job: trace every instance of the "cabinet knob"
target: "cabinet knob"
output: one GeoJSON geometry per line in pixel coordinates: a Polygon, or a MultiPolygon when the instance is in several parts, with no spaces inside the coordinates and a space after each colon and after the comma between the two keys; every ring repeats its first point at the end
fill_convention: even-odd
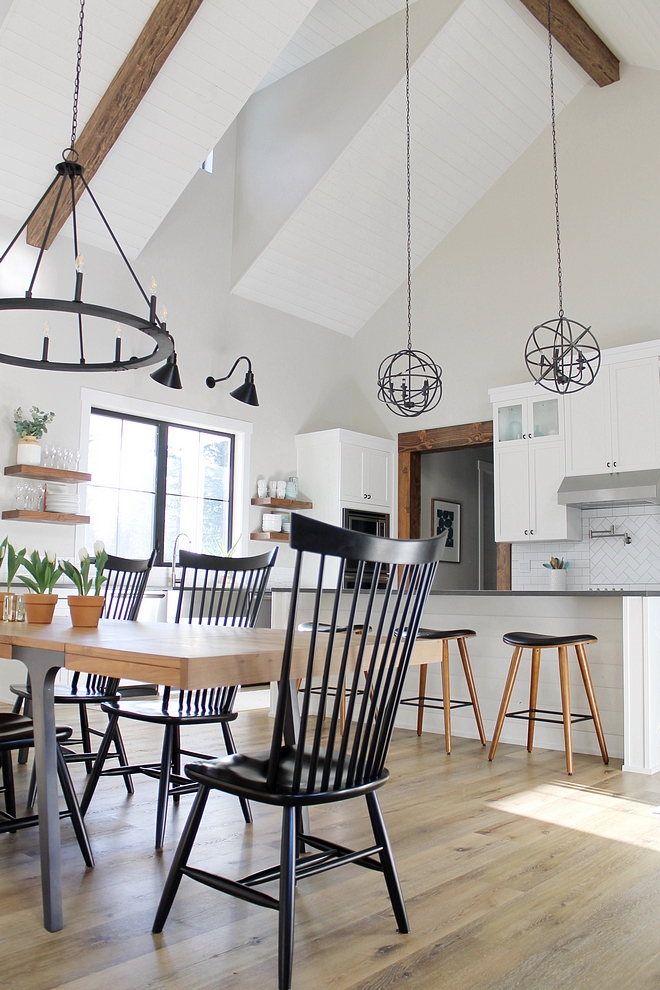
{"type": "Polygon", "coordinates": [[[609,462],[607,462],[607,467],[609,468],[611,467],[611,463],[609,462]]]}
{"type": "Polygon", "coordinates": [[[534,535],[534,530],[532,530],[534,529],[530,530],[530,535],[534,535]]]}
{"type": "Polygon", "coordinates": [[[613,463],[613,467],[617,467],[617,463],[615,460],[613,463]]]}
{"type": "Polygon", "coordinates": [[[528,530],[525,530],[524,533],[524,535],[529,535],[529,534],[528,530]]]}

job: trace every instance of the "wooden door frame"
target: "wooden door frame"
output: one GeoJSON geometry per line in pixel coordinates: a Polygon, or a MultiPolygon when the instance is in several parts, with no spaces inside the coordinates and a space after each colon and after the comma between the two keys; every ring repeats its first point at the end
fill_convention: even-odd
{"type": "MultiPolygon", "coordinates": [[[[493,422],[491,420],[453,426],[407,432],[398,434],[398,536],[402,539],[419,539],[421,535],[421,456],[426,453],[493,446],[493,422]]],[[[511,545],[507,543],[497,543],[497,590],[511,590],[511,545]]]]}

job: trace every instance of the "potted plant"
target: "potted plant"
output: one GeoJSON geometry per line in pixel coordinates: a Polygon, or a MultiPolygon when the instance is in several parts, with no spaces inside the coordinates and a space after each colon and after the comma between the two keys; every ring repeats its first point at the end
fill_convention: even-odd
{"type": "Polygon", "coordinates": [[[39,441],[47,431],[47,424],[53,421],[55,415],[52,411],[47,413],[42,411],[36,406],[31,406],[29,412],[31,418],[25,418],[21,407],[14,409],[14,423],[16,431],[20,439],[17,448],[17,464],[39,465],[41,461],[41,448],[39,441]]]}
{"type": "Polygon", "coordinates": [[[103,541],[98,541],[94,544],[95,558],[95,577],[90,577],[90,569],[91,561],[88,550],[84,547],[80,548],[78,555],[80,562],[80,568],[69,561],[62,561],[61,566],[64,572],[72,581],[78,591],[78,596],[68,596],[68,601],[72,625],[78,627],[96,627],[98,623],[105,601],[100,591],[107,578],[102,572],[108,558],[103,541]],[[89,594],[94,587],[94,595],[89,594]]]}
{"type": "Polygon", "coordinates": [[[35,549],[30,555],[23,558],[22,565],[29,573],[30,577],[19,575],[19,580],[33,593],[26,596],[24,603],[28,623],[49,624],[52,620],[58,597],[53,591],[54,586],[63,572],[62,567],[58,566],[56,554],[49,550],[41,557],[35,549]]]}
{"type": "Polygon", "coordinates": [[[17,552],[13,546],[9,543],[6,537],[1,546],[4,547],[3,555],[3,559],[6,559],[7,571],[7,591],[3,595],[3,609],[2,616],[5,621],[14,621],[16,610],[16,600],[17,596],[11,591],[12,584],[17,572],[25,560],[25,556],[26,552],[24,548],[17,552]]]}

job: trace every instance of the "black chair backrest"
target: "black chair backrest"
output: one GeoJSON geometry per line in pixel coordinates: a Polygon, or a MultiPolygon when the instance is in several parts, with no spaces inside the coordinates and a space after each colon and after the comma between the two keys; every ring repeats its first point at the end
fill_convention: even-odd
{"type": "Polygon", "coordinates": [[[103,617],[107,619],[127,620],[132,621],[136,619],[140,608],[154,560],[156,551],[154,550],[148,559],[130,559],[113,556],[109,556],[103,572],[107,579],[103,586],[102,592],[105,598],[103,617]]]}
{"type": "Polygon", "coordinates": [[[293,776],[285,786],[296,795],[334,792],[368,783],[381,777],[404,682],[421,617],[444,545],[444,539],[398,541],[331,526],[295,513],[291,518],[291,547],[297,552],[277,707],[268,768],[268,788],[276,791],[283,750],[283,732],[289,718],[293,693],[289,688],[293,651],[306,657],[306,670],[296,669],[294,676],[304,676],[293,776]],[[319,555],[311,632],[299,632],[297,616],[303,556],[312,554],[319,555]],[[339,558],[336,578],[331,589],[323,590],[326,558],[339,558]],[[357,561],[355,588],[343,589],[346,561],[357,561]],[[339,734],[339,720],[344,686],[347,690],[344,735],[339,734]],[[312,700],[318,700],[318,712],[330,711],[329,720],[313,717],[312,700]],[[389,567],[385,588],[378,590],[379,577],[389,567]],[[365,684],[359,689],[359,675],[365,672],[365,684]]]}
{"type": "Polygon", "coordinates": [[[243,558],[219,557],[183,551],[179,552],[179,563],[183,569],[175,622],[180,622],[251,627],[255,624],[271,570],[277,557],[277,548],[264,554],[243,558]]]}

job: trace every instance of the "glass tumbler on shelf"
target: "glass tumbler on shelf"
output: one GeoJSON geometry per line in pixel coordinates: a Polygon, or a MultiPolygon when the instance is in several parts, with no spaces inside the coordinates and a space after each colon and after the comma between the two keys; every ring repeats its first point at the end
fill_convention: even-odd
{"type": "Polygon", "coordinates": [[[17,594],[9,592],[5,594],[3,609],[3,621],[15,621],[16,615],[16,610],[17,594]]]}

